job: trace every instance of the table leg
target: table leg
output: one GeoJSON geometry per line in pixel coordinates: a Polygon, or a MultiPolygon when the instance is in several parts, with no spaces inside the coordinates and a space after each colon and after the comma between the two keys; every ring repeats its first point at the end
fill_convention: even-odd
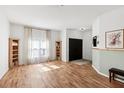
{"type": "Polygon", "coordinates": [[[109,80],[111,83],[111,72],[109,72],[109,80]]]}

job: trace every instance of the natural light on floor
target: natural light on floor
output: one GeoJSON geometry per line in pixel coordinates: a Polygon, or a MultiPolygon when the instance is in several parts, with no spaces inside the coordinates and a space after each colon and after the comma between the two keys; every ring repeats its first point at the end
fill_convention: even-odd
{"type": "Polygon", "coordinates": [[[53,70],[60,68],[61,67],[54,65],[50,65],[47,64],[43,65],[45,66],[41,65],[41,72],[43,72],[53,70]]]}

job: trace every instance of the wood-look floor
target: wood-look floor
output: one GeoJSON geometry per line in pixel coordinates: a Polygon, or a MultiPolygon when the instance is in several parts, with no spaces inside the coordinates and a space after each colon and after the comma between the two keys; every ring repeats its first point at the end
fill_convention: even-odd
{"type": "Polygon", "coordinates": [[[109,78],[107,78],[96,73],[96,72],[92,67],[90,64],[81,65],[77,65],[73,63],[55,62],[50,62],[46,63],[31,65],[15,67],[14,69],[9,70],[5,76],[0,80],[0,87],[4,87],[21,88],[37,88],[42,87],[49,88],[53,87],[51,88],[97,88],[102,87],[100,88],[116,87],[124,87],[124,84],[121,83],[117,81],[113,81],[110,83],[108,79],[109,78]]]}

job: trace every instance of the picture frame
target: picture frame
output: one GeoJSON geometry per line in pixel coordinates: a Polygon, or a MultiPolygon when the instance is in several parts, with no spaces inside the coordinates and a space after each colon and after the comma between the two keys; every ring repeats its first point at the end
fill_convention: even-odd
{"type": "Polygon", "coordinates": [[[124,49],[124,29],[118,29],[120,30],[108,31],[110,32],[105,32],[105,48],[114,49],[124,49]]]}

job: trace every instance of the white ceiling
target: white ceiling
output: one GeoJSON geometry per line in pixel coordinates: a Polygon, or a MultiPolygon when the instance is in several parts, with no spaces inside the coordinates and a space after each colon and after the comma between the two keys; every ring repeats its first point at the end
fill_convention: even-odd
{"type": "Polygon", "coordinates": [[[56,5],[52,6],[34,5],[28,6],[30,5],[24,6],[25,5],[21,6],[2,6],[7,14],[10,21],[10,22],[20,24],[32,26],[36,27],[52,29],[61,30],[68,28],[74,28],[78,29],[82,27],[86,28],[90,28],[94,19],[98,16],[104,13],[120,7],[123,7],[121,6],[99,6],[93,5],[95,6],[87,5],[80,5],[62,6],[56,5]]]}

